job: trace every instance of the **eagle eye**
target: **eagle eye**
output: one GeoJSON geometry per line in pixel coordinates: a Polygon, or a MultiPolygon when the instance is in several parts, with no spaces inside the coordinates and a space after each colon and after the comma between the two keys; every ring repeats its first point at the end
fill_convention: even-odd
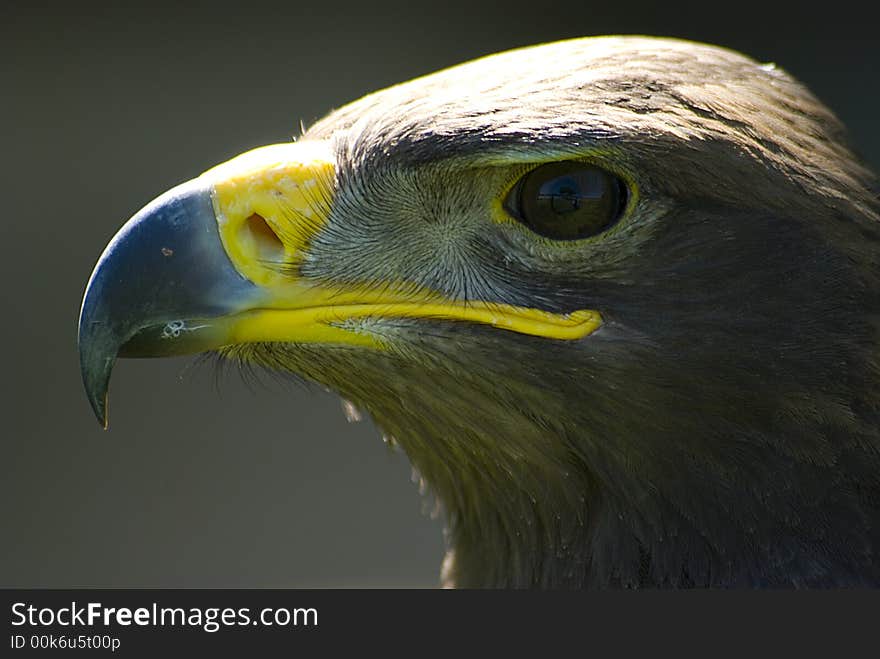
{"type": "Polygon", "coordinates": [[[612,226],[620,217],[626,205],[627,195],[626,186],[619,178],[604,170],[588,164],[572,161],[547,163],[530,171],[519,180],[508,195],[505,204],[507,211],[537,234],[555,240],[574,240],[596,235],[612,226]]]}

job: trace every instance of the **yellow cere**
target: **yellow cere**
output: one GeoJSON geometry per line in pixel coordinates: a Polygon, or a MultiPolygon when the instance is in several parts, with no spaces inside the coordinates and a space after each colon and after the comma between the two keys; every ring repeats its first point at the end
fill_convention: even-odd
{"type": "Polygon", "coordinates": [[[278,265],[290,265],[298,262],[313,237],[327,221],[326,213],[335,169],[333,154],[327,142],[305,142],[269,145],[251,150],[219,165],[202,174],[211,187],[214,209],[222,242],[233,263],[242,275],[259,285],[282,283],[285,277],[278,265]]]}

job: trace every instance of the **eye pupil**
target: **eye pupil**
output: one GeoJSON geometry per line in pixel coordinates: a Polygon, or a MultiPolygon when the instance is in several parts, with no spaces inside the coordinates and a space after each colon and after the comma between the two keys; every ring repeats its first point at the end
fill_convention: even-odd
{"type": "Polygon", "coordinates": [[[543,165],[529,172],[518,182],[507,201],[508,210],[521,221],[538,234],[558,240],[573,240],[598,234],[612,225],[619,217],[625,205],[625,188],[618,179],[606,171],[584,163],[568,161],[543,165]]]}
{"type": "Polygon", "coordinates": [[[577,181],[571,177],[565,176],[548,181],[541,186],[538,192],[539,201],[543,203],[549,203],[550,207],[558,214],[563,214],[573,212],[580,208],[580,200],[581,192],[577,181]]]}
{"type": "Polygon", "coordinates": [[[561,194],[550,196],[541,196],[540,198],[543,200],[549,199],[551,207],[555,213],[560,214],[570,213],[576,211],[580,208],[580,204],[578,196],[572,193],[559,193],[561,194]]]}

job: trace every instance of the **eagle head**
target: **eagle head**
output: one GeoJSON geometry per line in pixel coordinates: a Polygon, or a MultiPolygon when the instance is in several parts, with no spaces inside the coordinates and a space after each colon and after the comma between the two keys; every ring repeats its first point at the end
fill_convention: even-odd
{"type": "Polygon", "coordinates": [[[214,351],[227,359],[296,374],[331,388],[363,410],[402,447],[442,505],[450,534],[444,581],[461,586],[820,586],[880,584],[880,438],[878,434],[878,202],[876,178],[851,154],[835,116],[787,73],[725,49],[672,39],[609,37],[572,40],[493,55],[368,95],[328,115],[293,142],[260,147],[216,167],[158,197],[126,223],[101,256],[85,292],[78,331],[83,377],[93,408],[104,423],[110,371],[117,356],[153,356],[214,351]]]}

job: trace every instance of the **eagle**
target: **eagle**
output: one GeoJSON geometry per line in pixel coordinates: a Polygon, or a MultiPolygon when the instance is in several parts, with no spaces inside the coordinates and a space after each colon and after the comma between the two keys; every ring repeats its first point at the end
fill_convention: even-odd
{"type": "Polygon", "coordinates": [[[568,40],[491,55],[367,95],[317,121],[296,140],[250,150],[160,195],[126,222],[99,257],[84,294],[77,334],[82,374],[90,404],[106,428],[109,379],[116,357],[153,357],[211,352],[231,361],[295,375],[340,393],[399,445],[442,505],[449,544],[440,583],[464,588],[815,588],[880,586],[880,202],[876,175],[854,155],[841,122],[813,94],[780,68],[713,45],[660,37],[612,36],[568,40]]]}

